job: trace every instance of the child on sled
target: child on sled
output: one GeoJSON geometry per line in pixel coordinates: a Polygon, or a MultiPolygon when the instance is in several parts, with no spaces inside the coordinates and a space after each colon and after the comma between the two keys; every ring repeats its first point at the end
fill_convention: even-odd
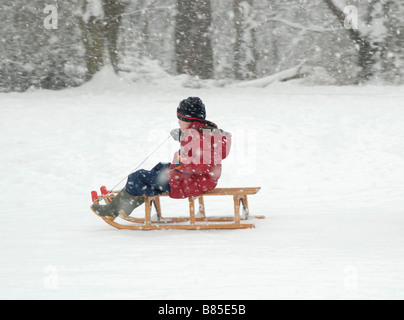
{"type": "Polygon", "coordinates": [[[221,163],[229,154],[231,143],[231,134],[219,129],[217,125],[207,120],[205,106],[199,98],[190,97],[180,103],[177,109],[177,116],[180,128],[173,130],[171,134],[175,140],[180,142],[180,150],[176,152],[172,163],[159,163],[151,170],[139,170],[129,175],[125,188],[107,205],[92,204],[91,208],[98,215],[105,218],[114,219],[120,215],[129,216],[133,210],[144,203],[144,196],[155,196],[168,193],[171,198],[178,199],[190,197],[196,197],[212,190],[216,187],[221,174],[221,163]]]}

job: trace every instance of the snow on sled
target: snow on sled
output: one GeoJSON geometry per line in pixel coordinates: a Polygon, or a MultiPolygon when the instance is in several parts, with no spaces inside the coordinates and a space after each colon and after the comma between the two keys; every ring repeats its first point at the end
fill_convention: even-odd
{"type": "MultiPolygon", "coordinates": [[[[124,221],[121,223],[110,217],[100,217],[108,224],[118,229],[139,230],[152,230],[173,229],[194,230],[217,229],[238,229],[255,228],[253,224],[243,222],[250,219],[265,219],[265,216],[250,216],[249,211],[247,196],[256,194],[260,190],[260,186],[255,188],[217,188],[210,192],[206,193],[201,196],[188,198],[189,204],[189,217],[163,217],[161,208],[160,197],[166,197],[169,195],[162,195],[151,197],[145,196],[145,218],[136,218],[120,213],[119,218],[124,221]],[[233,196],[234,216],[207,217],[205,209],[204,196],[233,196]],[[199,210],[196,214],[195,205],[195,200],[198,200],[199,210]],[[157,215],[152,217],[152,210],[154,206],[157,215]]],[[[110,203],[115,196],[120,192],[118,191],[108,191],[105,187],[101,187],[101,195],[98,195],[96,191],[91,192],[93,204],[101,204],[101,202],[110,203]]],[[[95,214],[99,215],[92,209],[95,214]]]]}

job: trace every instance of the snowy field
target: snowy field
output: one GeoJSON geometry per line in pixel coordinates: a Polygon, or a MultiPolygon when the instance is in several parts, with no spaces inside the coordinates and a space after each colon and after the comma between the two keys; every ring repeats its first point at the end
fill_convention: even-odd
{"type": "MultiPolygon", "coordinates": [[[[307,87],[289,84],[277,84],[264,88],[183,88],[175,82],[165,81],[156,86],[128,85],[107,72],[85,86],[60,92],[38,91],[0,95],[0,176],[1,196],[0,216],[0,299],[404,299],[404,87],[307,87]],[[220,187],[262,186],[260,193],[249,198],[252,214],[266,214],[266,220],[257,220],[255,229],[225,231],[157,231],[149,232],[119,231],[107,225],[90,211],[90,192],[104,185],[111,188],[133,170],[177,126],[176,109],[179,101],[190,96],[200,96],[207,106],[208,118],[234,134],[234,144],[230,157],[225,160],[220,187]]],[[[179,145],[170,140],[141,167],[149,169],[160,161],[170,162],[179,145]]],[[[233,211],[231,198],[208,198],[205,203],[209,214],[229,214],[233,211]]],[[[162,199],[163,213],[186,215],[187,201],[162,199]]]]}

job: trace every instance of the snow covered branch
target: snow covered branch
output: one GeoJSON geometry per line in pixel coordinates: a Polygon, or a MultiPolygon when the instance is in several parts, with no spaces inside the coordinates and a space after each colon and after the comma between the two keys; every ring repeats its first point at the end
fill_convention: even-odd
{"type": "Polygon", "coordinates": [[[283,81],[287,81],[289,79],[297,77],[301,75],[302,75],[303,67],[306,61],[302,61],[299,65],[289,69],[280,72],[264,78],[253,80],[242,82],[235,84],[231,85],[231,87],[243,88],[250,87],[255,87],[262,88],[266,87],[272,83],[277,82],[283,81]]]}
{"type": "Polygon", "coordinates": [[[275,17],[273,18],[268,19],[264,22],[266,23],[274,21],[275,22],[279,22],[284,24],[288,26],[293,28],[302,30],[307,31],[322,33],[325,32],[335,31],[337,28],[325,28],[313,25],[309,26],[304,26],[287,20],[282,18],[275,17]]]}
{"type": "Polygon", "coordinates": [[[82,19],[83,19],[85,23],[88,23],[91,17],[105,18],[104,17],[105,14],[103,8],[103,3],[99,0],[85,0],[87,1],[83,2],[83,7],[84,11],[82,15],[82,19]]]}

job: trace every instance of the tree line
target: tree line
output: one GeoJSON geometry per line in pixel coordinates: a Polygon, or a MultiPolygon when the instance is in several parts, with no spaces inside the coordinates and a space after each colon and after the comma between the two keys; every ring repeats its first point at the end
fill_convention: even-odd
{"type": "Polygon", "coordinates": [[[55,10],[46,10],[42,0],[17,0],[0,3],[1,38],[0,45],[0,91],[23,91],[32,86],[40,88],[57,89],[80,85],[89,80],[106,64],[111,65],[116,73],[128,73],[139,74],[141,67],[152,61],[171,75],[187,74],[197,79],[213,79],[231,82],[262,78],[304,63],[307,67],[301,77],[309,76],[313,84],[360,84],[365,83],[400,84],[404,83],[404,4],[391,0],[316,0],[312,1],[300,0],[95,0],[47,1],[55,10]],[[50,25],[57,20],[57,28],[46,28],[44,21],[50,25]]]}

